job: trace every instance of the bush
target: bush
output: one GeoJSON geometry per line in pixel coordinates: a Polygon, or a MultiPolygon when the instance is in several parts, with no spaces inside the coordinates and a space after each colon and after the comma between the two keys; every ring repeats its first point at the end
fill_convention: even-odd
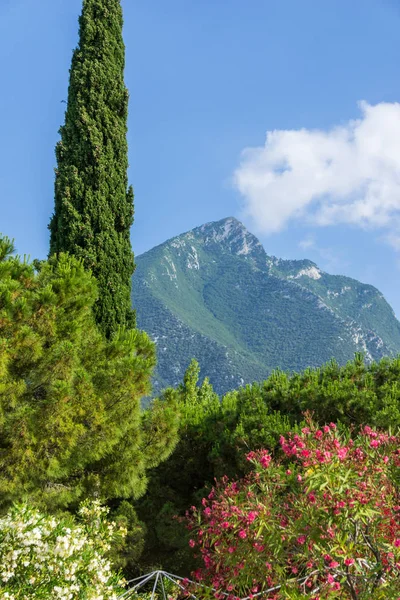
{"type": "Polygon", "coordinates": [[[136,505],[140,519],[145,523],[147,530],[145,549],[140,561],[140,570],[149,571],[159,567],[188,576],[196,566],[187,546],[187,532],[184,524],[174,516],[184,516],[188,507],[201,502],[201,498],[210,490],[215,480],[226,473],[231,477],[238,477],[249,471],[249,466],[243,455],[247,448],[264,447],[274,448],[279,442],[280,435],[290,430],[290,421],[283,416],[268,409],[262,400],[248,396],[240,396],[236,393],[227,394],[221,401],[206,378],[201,384],[198,383],[199,367],[196,361],[192,361],[185,375],[184,381],[177,391],[180,417],[179,441],[172,455],[162,464],[150,473],[148,492],[136,505]]]}
{"type": "Polygon", "coordinates": [[[27,505],[18,505],[11,509],[7,515],[0,520],[0,598],[12,600],[38,600],[51,598],[55,600],[115,600],[122,591],[122,582],[120,577],[112,572],[110,563],[107,556],[114,538],[124,536],[124,531],[115,529],[115,524],[106,522],[105,517],[107,510],[96,501],[91,504],[83,504],[79,510],[80,522],[75,522],[71,517],[60,520],[44,515],[27,505]]]}
{"type": "Polygon", "coordinates": [[[192,532],[190,544],[201,556],[204,566],[195,573],[196,579],[217,589],[216,597],[222,599],[224,591],[238,597],[278,587],[268,595],[269,600],[307,597],[317,600],[325,598],[372,599],[398,599],[400,586],[400,439],[364,426],[353,440],[348,430],[339,434],[334,423],[319,429],[310,422],[299,434],[281,437],[282,458],[277,462],[265,449],[251,452],[246,456],[255,469],[243,480],[230,482],[224,477],[204,500],[202,509],[194,509],[188,522],[192,532]]]}

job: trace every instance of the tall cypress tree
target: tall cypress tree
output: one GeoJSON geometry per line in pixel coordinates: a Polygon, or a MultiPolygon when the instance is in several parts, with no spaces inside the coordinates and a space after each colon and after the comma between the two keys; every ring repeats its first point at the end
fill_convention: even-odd
{"type": "Polygon", "coordinates": [[[96,321],[108,338],[121,326],[135,327],[135,314],[131,307],[131,279],[135,266],[130,240],[130,231],[134,213],[132,188],[128,186],[127,170],[128,166],[127,139],[128,92],[124,83],[125,49],[122,34],[123,20],[120,0],[83,0],[83,9],[79,21],[79,43],[73,54],[65,122],[60,131],[61,138],[56,147],[57,164],[55,186],[55,209],[50,224],[50,254],[68,252],[83,259],[85,267],[91,269],[98,282],[99,297],[94,309],[96,321]]]}

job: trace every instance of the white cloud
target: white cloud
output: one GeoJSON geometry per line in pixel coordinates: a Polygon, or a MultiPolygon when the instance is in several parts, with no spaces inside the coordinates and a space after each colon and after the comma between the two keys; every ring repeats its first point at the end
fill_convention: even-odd
{"type": "Polygon", "coordinates": [[[298,243],[299,248],[300,248],[303,250],[311,249],[315,247],[315,238],[312,236],[308,236],[302,240],[298,243]]]}
{"type": "Polygon", "coordinates": [[[398,231],[394,230],[395,231],[390,231],[383,239],[392,246],[395,250],[400,252],[400,234],[398,231]]]}
{"type": "Polygon", "coordinates": [[[396,247],[400,228],[400,103],[381,103],[373,106],[361,101],[360,106],[362,117],[327,131],[301,129],[297,130],[276,130],[267,132],[265,147],[247,148],[243,153],[241,163],[234,176],[234,182],[244,199],[244,212],[254,220],[256,229],[264,233],[280,232],[290,221],[295,219],[321,226],[345,223],[366,228],[381,229],[389,243],[396,247]]]}
{"type": "MultiPolygon", "coordinates": [[[[314,235],[308,235],[298,243],[298,247],[303,251],[309,252],[312,251],[314,257],[318,257],[318,261],[322,261],[322,267],[329,272],[334,272],[341,271],[351,265],[345,257],[342,250],[340,248],[322,247],[318,244],[314,235]]],[[[313,258],[314,261],[317,258],[313,258]]]]}

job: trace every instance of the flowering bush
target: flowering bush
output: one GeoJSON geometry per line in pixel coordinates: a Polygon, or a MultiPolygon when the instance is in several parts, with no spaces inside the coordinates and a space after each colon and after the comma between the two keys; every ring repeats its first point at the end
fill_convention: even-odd
{"type": "Polygon", "coordinates": [[[204,566],[193,574],[199,582],[213,586],[216,598],[251,596],[272,589],[262,597],[274,600],[286,598],[335,599],[400,599],[400,439],[365,426],[353,440],[348,432],[339,433],[334,423],[319,430],[309,419],[301,434],[281,437],[282,458],[278,461],[272,459],[267,451],[250,452],[247,456],[255,468],[244,480],[229,482],[226,477],[214,488],[198,510],[193,507],[189,517],[189,527],[192,533],[190,544],[201,557],[204,566]]]}
{"type": "Polygon", "coordinates": [[[4,518],[0,519],[0,598],[12,600],[48,599],[61,600],[116,600],[120,591],[122,582],[118,576],[112,573],[110,563],[106,556],[113,538],[124,534],[124,531],[115,531],[115,524],[105,521],[107,509],[95,502],[91,504],[84,504],[80,509],[80,523],[74,522],[71,518],[60,520],[42,514],[26,505],[14,507],[4,518]]]}

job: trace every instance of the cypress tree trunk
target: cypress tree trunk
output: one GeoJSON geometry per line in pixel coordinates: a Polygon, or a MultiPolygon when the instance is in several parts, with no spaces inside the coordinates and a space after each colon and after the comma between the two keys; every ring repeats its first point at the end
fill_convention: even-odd
{"type": "Polygon", "coordinates": [[[122,36],[123,21],[120,0],[83,0],[78,46],[73,53],[65,123],[60,130],[61,138],[56,147],[57,164],[55,186],[55,209],[50,224],[50,254],[66,251],[83,259],[86,268],[91,269],[98,282],[99,298],[94,308],[96,320],[107,337],[111,337],[119,326],[135,327],[135,314],[131,307],[131,279],[135,266],[130,240],[130,231],[134,213],[132,188],[128,186],[127,172],[128,164],[126,132],[127,132],[128,94],[124,81],[125,48],[122,36]]]}

